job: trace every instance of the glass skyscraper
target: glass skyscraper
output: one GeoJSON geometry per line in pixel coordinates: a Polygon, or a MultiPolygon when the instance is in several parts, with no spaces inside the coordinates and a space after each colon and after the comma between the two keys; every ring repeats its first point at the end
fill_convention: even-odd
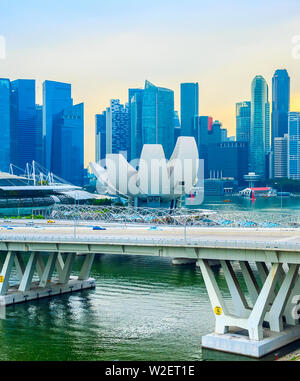
{"type": "Polygon", "coordinates": [[[128,146],[128,160],[136,159],[140,157],[142,146],[142,109],[144,89],[136,88],[130,88],[128,91],[128,141],[129,139],[128,146]]]}
{"type": "Polygon", "coordinates": [[[199,110],[199,87],[198,83],[182,83],[181,86],[181,136],[194,136],[194,117],[198,116],[199,110]]]}
{"type": "Polygon", "coordinates": [[[288,118],[288,178],[296,180],[300,180],[300,112],[290,112],[288,118]]]}
{"type": "Polygon", "coordinates": [[[0,128],[1,134],[0,157],[0,171],[8,172],[11,160],[11,150],[10,146],[11,142],[11,125],[10,106],[11,88],[10,79],[0,79],[0,128]]]}
{"type": "Polygon", "coordinates": [[[247,101],[243,102],[236,103],[236,137],[237,141],[250,142],[250,138],[251,118],[251,102],[247,101]]]}
{"type": "Polygon", "coordinates": [[[168,89],[155,86],[146,80],[143,100],[142,123],[142,144],[162,144],[166,158],[169,159],[174,149],[174,92],[168,89]]]}
{"type": "Polygon", "coordinates": [[[81,103],[76,105],[67,107],[65,109],[55,116],[52,133],[53,143],[53,153],[51,170],[54,174],[75,185],[83,186],[84,166],[84,104],[81,103]]]}
{"type": "Polygon", "coordinates": [[[37,133],[36,105],[35,100],[35,80],[20,79],[11,82],[11,87],[12,91],[11,98],[11,118],[12,116],[11,125],[11,162],[20,168],[25,169],[27,163],[31,163],[32,161],[37,159],[36,154],[36,147],[35,143],[38,138],[37,133]]]}
{"type": "Polygon", "coordinates": [[[276,71],[272,79],[272,151],[274,147],[274,139],[277,137],[283,137],[288,131],[288,115],[290,108],[290,78],[286,69],[277,70],[276,71]]]}
{"type": "Polygon", "coordinates": [[[132,160],[140,158],[141,153],[143,144],[142,143],[142,115],[143,105],[144,89],[129,89],[129,96],[130,100],[129,105],[129,126],[130,130],[131,142],[130,146],[131,148],[131,152],[130,159],[132,160]]]}
{"type": "Polygon", "coordinates": [[[95,116],[96,130],[96,140],[95,138],[96,144],[95,150],[96,158],[96,162],[99,162],[106,157],[106,112],[105,110],[102,114],[98,114],[95,116]]]}
{"type": "Polygon", "coordinates": [[[124,105],[120,104],[120,99],[112,99],[110,102],[110,107],[106,111],[106,154],[114,153],[113,154],[123,153],[126,158],[128,154],[128,104],[124,105]]]}
{"type": "Polygon", "coordinates": [[[264,178],[266,177],[266,156],[269,152],[270,148],[270,105],[268,99],[268,86],[265,80],[262,76],[256,76],[252,82],[251,94],[252,92],[251,115],[250,146],[250,167],[252,171],[264,178]]]}
{"type": "Polygon", "coordinates": [[[44,158],[44,165],[47,170],[75,185],[83,186],[84,156],[84,107],[83,103],[73,105],[73,100],[71,96],[71,84],[49,81],[43,82],[43,136],[44,158]]]}
{"type": "Polygon", "coordinates": [[[178,111],[174,111],[174,138],[175,146],[177,141],[177,140],[180,135],[181,137],[181,126],[178,111]]]}
{"type": "Polygon", "coordinates": [[[47,170],[51,170],[52,166],[52,159],[55,155],[55,141],[53,138],[53,129],[55,124],[55,120],[60,113],[65,109],[69,107],[73,106],[73,101],[71,97],[71,84],[57,82],[51,81],[45,81],[43,84],[43,134],[44,156],[44,162],[43,164],[47,170]]]}

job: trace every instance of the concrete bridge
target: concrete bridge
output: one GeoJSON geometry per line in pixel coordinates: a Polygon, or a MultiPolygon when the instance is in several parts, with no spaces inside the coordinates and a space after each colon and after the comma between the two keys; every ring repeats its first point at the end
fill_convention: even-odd
{"type": "Polygon", "coordinates": [[[146,226],[123,227],[117,224],[111,225],[104,231],[93,231],[91,226],[71,226],[66,223],[49,227],[42,224],[39,228],[19,226],[11,230],[5,228],[0,231],[1,272],[0,279],[0,304],[7,305],[91,287],[95,287],[95,280],[89,277],[95,254],[111,254],[161,256],[175,258],[178,262],[187,260],[196,262],[200,266],[216,321],[215,332],[202,338],[203,347],[252,356],[259,357],[300,338],[300,329],[297,308],[300,292],[299,268],[300,262],[300,229],[207,228],[190,227],[187,232],[181,227],[165,227],[154,230],[146,226]],[[216,281],[211,261],[220,263],[231,297],[231,303],[227,304],[216,281]],[[82,267],[77,277],[72,276],[72,269],[76,255],[84,256],[82,267]],[[236,274],[237,270],[241,272],[248,291],[247,295],[243,292],[236,274]],[[19,279],[19,284],[12,286],[10,280],[14,265],[19,279]],[[34,272],[38,277],[38,281],[33,281],[34,272]]]}

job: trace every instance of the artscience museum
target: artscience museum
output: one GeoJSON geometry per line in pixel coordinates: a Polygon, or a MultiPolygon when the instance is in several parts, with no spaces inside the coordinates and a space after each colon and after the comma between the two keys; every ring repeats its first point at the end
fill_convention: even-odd
{"type": "Polygon", "coordinates": [[[180,204],[183,195],[191,195],[192,200],[197,198],[194,195],[196,185],[201,181],[202,173],[196,141],[193,137],[179,137],[172,155],[167,161],[162,145],[158,144],[144,144],[140,159],[128,163],[123,154],[108,154],[101,166],[99,163],[91,163],[90,166],[92,171],[97,178],[97,189],[98,193],[126,198],[131,204],[136,206],[169,207],[174,208],[180,204]]]}

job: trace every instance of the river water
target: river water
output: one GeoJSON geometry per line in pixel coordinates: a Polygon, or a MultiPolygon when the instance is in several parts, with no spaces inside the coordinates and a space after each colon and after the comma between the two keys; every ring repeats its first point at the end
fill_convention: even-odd
{"type": "MultiPolygon", "coordinates": [[[[211,360],[251,360],[243,357],[201,349],[201,337],[214,330],[214,318],[200,270],[192,267],[178,267],[172,266],[170,259],[132,256],[99,256],[95,259],[91,274],[96,280],[96,289],[8,307],[6,311],[6,319],[0,321],[0,339],[1,345],[0,360],[55,360],[59,361],[76,360],[211,360]]],[[[243,210],[259,207],[241,199],[237,202],[226,203],[220,200],[206,200],[202,207],[217,210],[243,210]]],[[[260,200],[260,208],[266,211],[280,210],[280,200],[260,200]]],[[[298,213],[300,206],[300,199],[284,199],[283,210],[298,213]]],[[[224,297],[230,304],[229,295],[222,272],[216,273],[218,283],[222,288],[224,297]]],[[[78,257],[75,270],[79,270],[82,259],[78,257]]],[[[275,360],[275,354],[270,354],[266,359],[275,360]]],[[[245,290],[245,285],[241,279],[241,285],[245,290]]]]}

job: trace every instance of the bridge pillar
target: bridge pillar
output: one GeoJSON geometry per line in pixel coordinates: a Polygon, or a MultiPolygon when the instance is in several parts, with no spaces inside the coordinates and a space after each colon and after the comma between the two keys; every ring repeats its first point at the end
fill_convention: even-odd
{"type": "Polygon", "coordinates": [[[295,282],[298,278],[299,265],[293,264],[289,265],[287,272],[283,270],[281,263],[272,263],[270,271],[265,263],[256,262],[257,271],[262,281],[262,288],[259,287],[251,267],[247,261],[239,261],[248,292],[248,296],[253,306],[248,304],[245,292],[241,288],[233,267],[229,260],[220,260],[224,275],[232,300],[234,312],[230,311],[222,295],[208,260],[204,259],[198,260],[216,321],[214,333],[202,337],[202,347],[257,357],[259,357],[300,338],[300,325],[293,328],[285,324],[283,318],[288,322],[289,318],[291,299],[300,288],[300,282],[295,282]],[[270,328],[263,328],[264,322],[268,323],[270,328]]]}
{"type": "Polygon", "coordinates": [[[0,259],[3,264],[0,276],[0,305],[6,305],[24,302],[31,300],[47,297],[89,288],[95,288],[95,280],[89,277],[92,265],[95,255],[91,253],[86,254],[78,276],[71,276],[76,255],[76,253],[66,253],[66,259],[63,259],[61,254],[57,252],[45,253],[43,255],[39,252],[15,252],[9,251],[5,253],[0,253],[0,259]],[[9,283],[13,267],[15,266],[17,277],[20,282],[18,285],[10,285],[9,283]],[[34,280],[34,273],[38,275],[39,281],[34,280]],[[25,256],[29,257],[25,267],[24,260],[25,256]],[[55,267],[58,275],[54,276],[55,267]]]}

